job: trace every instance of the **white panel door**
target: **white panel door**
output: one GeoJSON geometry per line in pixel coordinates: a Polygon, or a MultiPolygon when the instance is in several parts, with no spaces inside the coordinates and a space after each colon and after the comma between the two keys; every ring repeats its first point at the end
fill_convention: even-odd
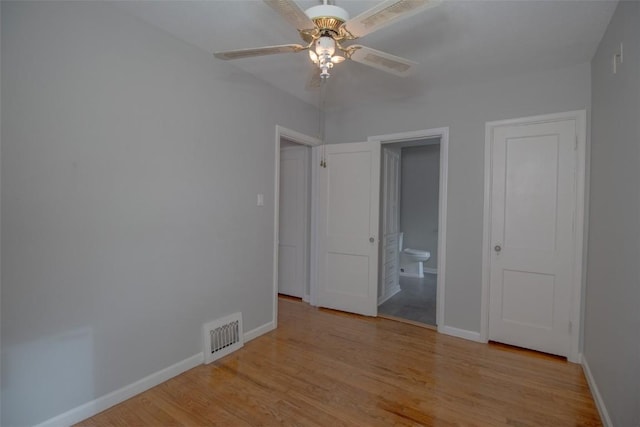
{"type": "Polygon", "coordinates": [[[308,194],[309,148],[304,146],[282,148],[280,158],[280,182],[279,233],[278,278],[278,293],[303,298],[307,281],[307,262],[308,210],[309,198],[308,194]]]}
{"type": "Polygon", "coordinates": [[[489,339],[518,346],[568,357],[570,343],[570,310],[574,238],[575,240],[574,220],[576,201],[576,127],[574,119],[539,124],[502,126],[495,128],[491,142],[492,187],[491,194],[491,245],[489,339]]]}
{"type": "Polygon", "coordinates": [[[401,156],[399,148],[385,147],[382,152],[382,174],[383,178],[382,187],[382,240],[380,286],[378,303],[380,304],[395,294],[400,291],[399,280],[399,237],[400,185],[400,162],[401,156]]]}
{"type": "Polygon", "coordinates": [[[326,168],[319,168],[318,187],[318,301],[319,306],[350,312],[375,316],[377,312],[378,233],[380,164],[380,142],[359,143],[335,144],[326,146],[326,168]]]}

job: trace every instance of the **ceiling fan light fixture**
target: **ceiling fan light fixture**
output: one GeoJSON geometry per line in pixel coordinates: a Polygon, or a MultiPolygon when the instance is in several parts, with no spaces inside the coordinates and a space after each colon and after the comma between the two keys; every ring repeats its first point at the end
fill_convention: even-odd
{"type": "Polygon", "coordinates": [[[319,58],[325,55],[332,56],[335,52],[336,44],[335,40],[329,36],[321,36],[316,40],[315,47],[315,52],[319,58]]]}
{"type": "Polygon", "coordinates": [[[321,71],[320,77],[324,79],[328,78],[330,75],[329,71],[334,65],[333,56],[336,50],[336,41],[329,35],[322,35],[315,41],[315,55],[312,54],[310,49],[310,56],[313,62],[314,56],[318,59],[314,62],[321,71]]]}
{"type": "Polygon", "coordinates": [[[382,0],[375,6],[350,19],[347,10],[340,7],[328,4],[330,0],[322,0],[323,4],[312,7],[304,11],[297,5],[295,0],[262,0],[269,6],[296,28],[305,45],[293,44],[215,52],[214,56],[219,59],[228,60],[267,55],[286,53],[294,53],[306,50],[311,60],[320,71],[320,77],[325,79],[330,76],[329,72],[333,67],[347,59],[399,76],[405,76],[419,64],[412,61],[360,45],[350,45],[343,47],[340,43],[352,41],[386,26],[400,21],[442,1],[443,0],[382,0]]]}

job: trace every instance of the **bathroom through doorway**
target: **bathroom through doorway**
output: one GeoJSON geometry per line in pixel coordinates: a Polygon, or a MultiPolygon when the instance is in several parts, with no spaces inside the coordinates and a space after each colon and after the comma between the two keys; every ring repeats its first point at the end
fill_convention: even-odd
{"type": "Polygon", "coordinates": [[[381,150],[380,263],[378,286],[378,316],[385,317],[435,329],[441,322],[442,292],[444,283],[444,260],[444,235],[440,232],[446,218],[443,202],[446,198],[446,135],[437,134],[420,137],[382,140],[381,150]],[[443,157],[445,161],[444,171],[442,165],[443,157]],[[443,138],[445,142],[443,152],[443,138]]]}

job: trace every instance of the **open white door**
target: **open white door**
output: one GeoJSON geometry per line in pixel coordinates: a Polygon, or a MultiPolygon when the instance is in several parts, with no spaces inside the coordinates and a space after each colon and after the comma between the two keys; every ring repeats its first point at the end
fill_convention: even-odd
{"type": "Polygon", "coordinates": [[[379,213],[380,142],[364,142],[329,145],[325,147],[326,167],[318,169],[318,306],[372,316],[377,314],[378,241],[379,213]]]}

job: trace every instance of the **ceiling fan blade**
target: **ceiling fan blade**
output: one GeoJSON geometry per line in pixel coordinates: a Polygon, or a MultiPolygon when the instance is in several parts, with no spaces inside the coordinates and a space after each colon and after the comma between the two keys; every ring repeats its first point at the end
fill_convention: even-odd
{"type": "Polygon", "coordinates": [[[295,53],[306,49],[308,48],[298,44],[289,44],[285,45],[281,45],[253,48],[235,50],[219,52],[214,53],[214,56],[219,59],[227,60],[240,59],[250,57],[286,53],[295,53]]]}
{"type": "Polygon", "coordinates": [[[282,16],[286,20],[299,30],[312,30],[316,28],[315,24],[293,0],[263,0],[266,4],[272,8],[282,16]]]}
{"type": "Polygon", "coordinates": [[[418,64],[412,61],[396,56],[360,45],[351,45],[348,49],[350,59],[368,66],[402,77],[408,76],[414,68],[418,64]]]}
{"type": "Polygon", "coordinates": [[[355,38],[358,38],[391,24],[413,15],[426,9],[440,4],[442,0],[387,0],[374,7],[349,20],[343,26],[349,34],[355,38]]]}

